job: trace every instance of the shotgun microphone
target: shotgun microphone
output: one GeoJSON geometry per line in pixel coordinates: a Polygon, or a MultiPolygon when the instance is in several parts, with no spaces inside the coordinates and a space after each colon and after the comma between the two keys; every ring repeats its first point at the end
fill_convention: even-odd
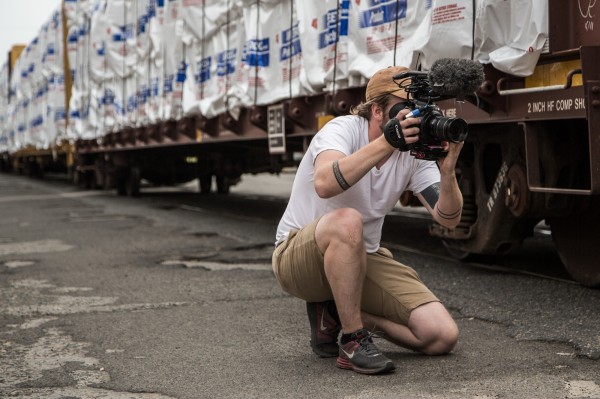
{"type": "Polygon", "coordinates": [[[443,58],[434,62],[428,74],[429,81],[431,86],[435,92],[444,97],[454,97],[463,98],[467,95],[471,95],[480,87],[484,80],[485,76],[483,70],[483,66],[478,62],[466,59],[459,59],[443,58]]]}

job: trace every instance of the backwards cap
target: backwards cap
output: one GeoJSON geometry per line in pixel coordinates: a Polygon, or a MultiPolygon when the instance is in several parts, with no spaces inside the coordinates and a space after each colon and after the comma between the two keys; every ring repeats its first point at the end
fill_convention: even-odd
{"type": "Polygon", "coordinates": [[[393,79],[393,77],[402,72],[408,71],[408,68],[401,66],[391,66],[380,70],[373,75],[369,81],[366,88],[366,100],[367,102],[377,97],[387,94],[391,94],[400,98],[408,99],[408,96],[404,89],[400,88],[397,83],[393,79]]]}

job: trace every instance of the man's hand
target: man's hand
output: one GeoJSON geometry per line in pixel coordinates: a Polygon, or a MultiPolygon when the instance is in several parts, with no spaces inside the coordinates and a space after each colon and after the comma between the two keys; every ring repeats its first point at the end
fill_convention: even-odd
{"type": "Polygon", "coordinates": [[[408,151],[407,145],[412,144],[418,141],[419,137],[421,118],[411,118],[405,119],[405,116],[412,111],[406,108],[399,111],[395,118],[389,120],[383,128],[384,135],[389,145],[396,149],[400,149],[402,151],[408,151]]]}
{"type": "Polygon", "coordinates": [[[446,174],[451,175],[455,173],[455,169],[458,158],[461,150],[465,142],[456,143],[443,141],[444,149],[447,153],[446,157],[442,158],[437,161],[442,174],[446,174]]]}
{"type": "Polygon", "coordinates": [[[445,158],[437,160],[440,170],[440,195],[438,200],[432,213],[434,220],[438,223],[450,229],[454,229],[460,222],[463,202],[462,194],[460,191],[456,177],[455,169],[460,152],[465,142],[456,143],[448,142],[443,142],[444,148],[448,153],[445,158]]]}

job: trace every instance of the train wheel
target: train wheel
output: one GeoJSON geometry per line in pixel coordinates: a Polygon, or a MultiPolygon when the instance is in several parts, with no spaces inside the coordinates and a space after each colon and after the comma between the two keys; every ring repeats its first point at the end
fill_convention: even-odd
{"type": "Polygon", "coordinates": [[[140,195],[141,181],[141,176],[140,167],[134,166],[129,169],[129,171],[126,182],[126,194],[129,196],[136,197],[140,195]]]}
{"type": "Polygon", "coordinates": [[[216,179],[217,193],[222,194],[229,194],[231,185],[229,180],[226,176],[220,175],[216,175],[216,179]]]}
{"type": "Polygon", "coordinates": [[[118,167],[115,173],[115,183],[117,191],[118,196],[126,196],[127,194],[127,182],[128,174],[127,169],[123,167],[118,167]]]}
{"type": "Polygon", "coordinates": [[[442,240],[442,242],[445,248],[452,258],[454,258],[460,260],[467,260],[472,254],[457,247],[453,244],[452,240],[442,240]]]}
{"type": "Polygon", "coordinates": [[[199,176],[199,185],[200,193],[203,194],[210,194],[211,190],[212,182],[212,174],[203,174],[199,176]]]}
{"type": "Polygon", "coordinates": [[[583,285],[591,287],[600,287],[600,263],[598,260],[600,254],[600,250],[598,246],[598,237],[600,237],[600,217],[586,217],[586,215],[578,215],[561,218],[557,218],[550,221],[553,237],[557,251],[568,273],[577,281],[583,285]]]}

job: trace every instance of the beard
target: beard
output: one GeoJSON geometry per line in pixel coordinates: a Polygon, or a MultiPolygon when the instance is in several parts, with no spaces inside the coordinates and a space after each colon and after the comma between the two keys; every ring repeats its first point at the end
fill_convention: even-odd
{"type": "Polygon", "coordinates": [[[384,131],[385,126],[390,119],[391,118],[387,117],[385,118],[384,118],[379,126],[381,133],[385,132],[384,131]]]}

